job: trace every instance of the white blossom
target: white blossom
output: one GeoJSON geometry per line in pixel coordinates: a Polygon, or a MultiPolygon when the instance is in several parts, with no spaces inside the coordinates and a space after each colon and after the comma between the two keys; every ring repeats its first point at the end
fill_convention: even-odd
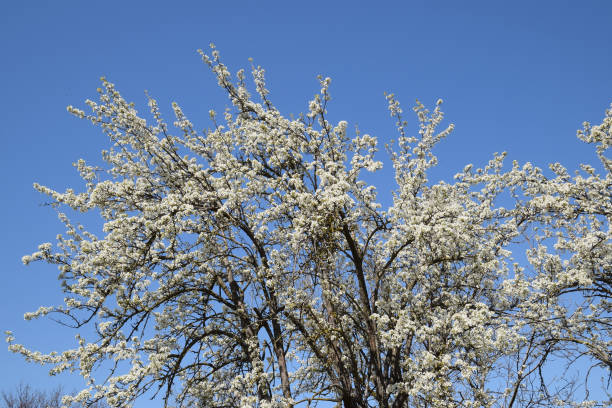
{"type": "Polygon", "coordinates": [[[571,381],[539,372],[562,361],[571,369],[577,359],[588,360],[601,373],[612,369],[612,325],[611,160],[605,156],[611,143],[612,112],[608,110],[601,125],[586,124],[577,137],[594,145],[599,164],[584,165],[574,177],[558,162],[545,172],[529,163],[505,165],[505,153],[495,155],[483,169],[467,164],[452,183],[431,181],[428,173],[438,163],[432,149],[453,130],[452,124],[439,131],[444,121],[440,99],[431,111],[418,101],[416,106],[417,128],[413,136],[395,95],[386,96],[400,136],[386,146],[396,178],[382,188],[393,190],[393,202],[385,208],[377,199],[377,189],[364,181],[362,171],[380,172],[377,137],[352,131],[347,120],[332,124],[327,115],[331,79],[319,77],[321,88],[298,119],[287,119],[271,104],[262,67],[251,67],[255,91],[250,93],[244,70],[232,75],[213,46],[211,55],[200,52],[233,105],[221,115],[209,111],[214,128],[200,133],[175,102],[172,107],[176,119],[166,124],[154,99],[148,96],[149,115],[142,115],[103,77],[98,102],[87,101],[91,114],[70,106],[67,111],[100,127],[113,145],[102,153],[103,165],[91,166],[79,159],[75,165],[85,183],[81,192],[59,191],[35,184],[58,207],[101,215],[102,237],[58,214],[67,231],[22,259],[25,264],[40,260],[57,266],[65,300],[62,306],[40,308],[25,319],[57,314],[74,327],[92,326],[96,334],[87,339],[79,335],[73,348],[43,355],[15,342],[12,332],[6,332],[9,349],[32,361],[51,365],[51,374],[76,370],[89,382],[86,389],[63,403],[95,401],[104,397],[111,406],[128,407],[145,392],[158,390],[167,406],[308,407],[332,400],[345,407],[455,407],[592,406],[597,403],[574,394],[571,381]]]}

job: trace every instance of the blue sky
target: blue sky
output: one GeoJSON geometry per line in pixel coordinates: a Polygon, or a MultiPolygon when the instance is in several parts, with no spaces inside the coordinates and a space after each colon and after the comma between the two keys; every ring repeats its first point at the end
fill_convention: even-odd
{"type": "MultiPolygon", "coordinates": [[[[49,321],[24,322],[22,313],[62,301],[55,268],[39,264],[23,267],[20,256],[33,252],[39,243],[52,240],[63,229],[52,209],[41,205],[46,199],[31,188],[34,181],[59,189],[81,186],[72,163],[82,157],[95,163],[109,143],[99,130],[66,114],[66,105],[83,106],[85,98],[95,98],[100,76],[107,76],[129,100],[145,111],[144,90],[148,90],[168,113],[171,101],[177,101],[199,129],[210,125],[206,114],[211,107],[221,112],[228,102],[195,52],[214,41],[230,69],[249,68],[249,56],[266,69],[272,99],[284,114],[301,112],[318,89],[317,74],[332,77],[330,116],[333,121],[345,120],[385,142],[395,136],[393,121],[389,118],[383,92],[395,92],[407,112],[417,98],[430,107],[440,97],[449,122],[455,123],[456,131],[437,150],[441,164],[436,175],[447,180],[467,163],[482,165],[495,151],[508,151],[509,158],[543,165],[557,160],[573,169],[580,162],[595,162],[593,152],[575,138],[575,132],[585,120],[597,123],[612,100],[612,24],[612,1],[440,1],[352,2],[328,1],[301,2],[262,1],[203,2],[111,1],[97,2],[71,1],[5,2],[0,13],[0,117],[5,155],[0,163],[2,245],[0,249],[2,280],[0,287],[0,330],[12,329],[19,341],[42,351],[60,350],[75,344],[74,333],[49,321]]],[[[62,383],[69,389],[80,387],[80,379],[70,375],[48,378],[46,369],[30,364],[0,348],[0,385],[5,390],[22,380],[47,387],[62,383]]],[[[374,180],[384,198],[389,172],[374,180]]],[[[405,118],[415,123],[409,111],[405,118]]]]}

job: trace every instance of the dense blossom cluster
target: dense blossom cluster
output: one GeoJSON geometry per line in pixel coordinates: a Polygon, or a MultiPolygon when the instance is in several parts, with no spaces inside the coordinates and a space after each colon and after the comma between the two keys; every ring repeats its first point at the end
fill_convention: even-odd
{"type": "Polygon", "coordinates": [[[209,112],[215,128],[199,133],[175,103],[174,129],[163,121],[156,100],[149,99],[151,119],[146,121],[105,78],[97,102],[87,101],[91,114],[70,106],[68,111],[101,127],[115,145],[102,155],[106,166],[99,169],[80,160],[75,164],[85,182],[84,192],[60,192],[35,184],[57,206],[101,215],[105,234],[100,238],[60,213],[67,232],[23,259],[26,264],[39,259],[58,266],[66,304],[41,308],[26,319],[54,313],[66,316],[64,322],[96,329],[73,348],[44,355],[17,344],[9,332],[9,348],[36,362],[52,364],[52,373],[76,369],[88,382],[88,388],[65,401],[94,402],[104,398],[111,406],[125,407],[150,390],[160,393],[168,406],[235,407],[493,407],[594,406],[606,403],[607,384],[598,393],[599,403],[579,389],[575,378],[546,367],[583,368],[588,392],[612,369],[612,244],[610,240],[612,161],[604,155],[612,142],[610,109],[600,126],[585,125],[578,138],[595,146],[599,164],[585,165],[573,177],[561,164],[553,164],[547,172],[528,164],[504,164],[505,154],[496,155],[484,168],[465,167],[451,183],[429,181],[427,172],[438,163],[431,149],[453,129],[438,130],[443,120],[440,100],[432,111],[417,103],[418,131],[411,135],[395,96],[387,95],[391,115],[397,120],[398,138],[388,149],[395,176],[392,204],[383,210],[374,188],[362,181],[363,171],[377,172],[383,164],[376,160],[377,138],[366,134],[349,135],[347,122],[331,123],[326,119],[330,79],[320,78],[321,90],[310,103],[307,114],[288,120],[269,101],[262,68],[253,67],[254,97],[248,92],[244,71],[231,75],[213,47],[211,56],[201,55],[233,103],[220,124],[214,111],[209,112]]]}

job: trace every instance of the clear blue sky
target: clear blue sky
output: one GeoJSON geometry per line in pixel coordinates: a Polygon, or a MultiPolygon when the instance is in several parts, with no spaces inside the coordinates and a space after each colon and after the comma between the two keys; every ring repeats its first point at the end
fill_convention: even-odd
{"type": "MultiPolygon", "coordinates": [[[[575,139],[575,132],[585,120],[597,123],[612,100],[612,1],[402,1],[390,2],[326,1],[251,1],[210,2],[108,1],[5,1],[0,12],[0,118],[4,156],[0,163],[2,243],[0,250],[2,281],[0,288],[0,330],[12,329],[19,341],[44,351],[60,350],[74,344],[74,333],[47,321],[24,322],[22,313],[62,301],[55,269],[41,264],[22,266],[20,256],[33,252],[40,242],[51,241],[63,229],[51,208],[41,206],[45,199],[31,188],[34,181],[59,189],[79,187],[77,175],[71,164],[81,157],[95,162],[109,143],[99,130],[66,114],[66,105],[83,106],[85,98],[95,98],[100,76],[105,75],[143,111],[147,110],[143,91],[147,89],[167,112],[171,101],[177,101],[200,129],[209,126],[206,113],[211,107],[221,111],[228,103],[195,52],[214,41],[231,68],[249,67],[248,57],[266,68],[273,101],[286,114],[303,111],[309,98],[318,91],[317,74],[333,77],[330,115],[334,121],[345,120],[385,142],[395,135],[393,122],[388,116],[383,91],[395,92],[407,112],[417,97],[429,106],[442,97],[447,118],[456,125],[456,131],[439,147],[440,177],[448,178],[468,163],[483,164],[496,151],[508,151],[510,158],[542,165],[557,160],[574,169],[578,162],[595,162],[591,151],[575,139]]],[[[0,348],[0,388],[8,389],[21,380],[43,386],[63,384],[70,389],[82,384],[74,375],[48,379],[45,369],[26,362],[0,348]]],[[[383,194],[389,183],[383,175],[375,181],[383,194]]],[[[139,407],[154,406],[144,401],[139,407]]]]}

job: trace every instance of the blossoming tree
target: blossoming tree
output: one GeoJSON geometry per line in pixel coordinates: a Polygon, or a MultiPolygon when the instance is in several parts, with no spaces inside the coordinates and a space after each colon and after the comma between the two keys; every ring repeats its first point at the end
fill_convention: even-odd
{"type": "MultiPolygon", "coordinates": [[[[451,183],[429,181],[427,172],[438,163],[431,149],[453,129],[438,130],[443,118],[439,101],[432,111],[417,103],[418,128],[413,136],[393,95],[386,96],[399,133],[387,149],[395,177],[392,203],[385,210],[377,200],[376,189],[362,180],[362,173],[381,170],[375,136],[347,131],[347,122],[331,123],[326,119],[330,80],[320,78],[321,90],[311,101],[306,115],[287,120],[270,102],[262,68],[252,67],[254,97],[248,91],[244,70],[232,76],[213,47],[211,56],[201,53],[233,105],[219,122],[214,111],[209,112],[215,128],[199,133],[175,103],[173,127],[164,122],[155,100],[149,99],[151,117],[147,121],[104,79],[98,102],[87,101],[91,114],[70,106],[68,111],[101,127],[114,144],[103,156],[105,167],[97,168],[79,160],[76,165],[85,183],[83,192],[60,192],[35,184],[57,207],[99,214],[104,221],[103,236],[97,236],[60,213],[67,232],[24,259],[24,263],[41,260],[58,266],[66,299],[62,306],[43,307],[25,318],[59,314],[65,324],[93,328],[71,349],[46,355],[27,349],[8,334],[9,348],[31,360],[52,365],[51,373],[77,369],[88,382],[88,388],[65,402],[93,402],[105,398],[111,406],[126,407],[144,393],[158,392],[168,406],[236,407],[535,407],[597,404],[589,395],[599,378],[609,375],[612,367],[612,247],[610,239],[612,162],[605,154],[611,143],[612,112],[608,110],[601,126],[586,125],[577,137],[595,146],[599,164],[585,165],[573,176],[558,163],[545,172],[529,164],[504,164],[504,154],[497,155],[481,170],[466,166],[451,183]],[[557,368],[584,370],[580,382],[557,368]]],[[[605,404],[609,389],[605,382],[597,396],[605,404]]]]}

